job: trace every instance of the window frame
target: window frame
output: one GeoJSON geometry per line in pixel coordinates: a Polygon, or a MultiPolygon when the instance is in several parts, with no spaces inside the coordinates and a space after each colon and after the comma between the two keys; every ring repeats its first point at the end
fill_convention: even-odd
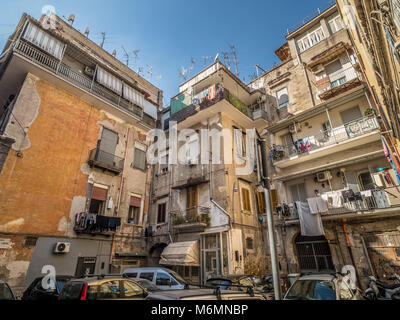
{"type": "Polygon", "coordinates": [[[276,97],[278,108],[279,110],[284,108],[290,105],[290,101],[289,90],[287,86],[282,88],[281,89],[276,91],[276,97]],[[280,104],[280,98],[283,94],[281,93],[285,91],[286,96],[288,97],[287,102],[280,104]]]}
{"type": "Polygon", "coordinates": [[[251,195],[250,189],[251,188],[242,186],[240,190],[241,190],[240,195],[241,193],[241,202],[242,212],[250,214],[252,214],[251,198],[250,194],[251,195]]]}
{"type": "Polygon", "coordinates": [[[135,143],[134,148],[134,156],[132,164],[132,168],[143,171],[145,172],[147,167],[147,146],[144,145],[140,143],[135,143]],[[144,153],[144,167],[142,168],[138,166],[136,161],[138,160],[137,152],[141,152],[144,153]]]}
{"type": "Polygon", "coordinates": [[[157,206],[157,224],[165,224],[167,221],[167,202],[162,202],[164,203],[159,203],[157,206]],[[162,213],[163,219],[160,220],[160,207],[162,207],[164,212],[162,213]],[[162,220],[164,221],[161,221],[162,220]]]}

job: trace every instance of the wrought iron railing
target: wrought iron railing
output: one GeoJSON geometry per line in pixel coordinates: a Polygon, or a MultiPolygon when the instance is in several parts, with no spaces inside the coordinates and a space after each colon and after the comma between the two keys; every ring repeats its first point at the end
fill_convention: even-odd
{"type": "Polygon", "coordinates": [[[376,117],[366,117],[359,120],[353,121],[342,126],[329,130],[320,133],[297,141],[290,145],[284,146],[274,146],[271,151],[271,155],[273,162],[280,162],[294,157],[306,155],[312,152],[323,148],[342,143],[347,141],[379,130],[380,128],[378,121],[376,117]]]}
{"type": "Polygon", "coordinates": [[[174,226],[178,226],[190,224],[198,224],[196,223],[204,224],[208,226],[210,225],[210,213],[211,209],[208,207],[199,206],[182,211],[183,210],[176,211],[172,211],[171,214],[173,218],[172,222],[174,226]]]}
{"type": "Polygon", "coordinates": [[[89,163],[90,165],[99,167],[113,171],[118,172],[122,172],[124,167],[124,159],[116,156],[113,154],[108,153],[97,148],[97,149],[92,150],[90,153],[89,159],[89,163]]]}
{"type": "MultiPolygon", "coordinates": [[[[382,189],[376,189],[363,191],[345,190],[333,191],[321,195],[321,198],[325,200],[327,204],[328,210],[327,212],[321,212],[322,216],[330,216],[355,213],[366,213],[381,210],[396,208],[400,208],[400,186],[395,186],[382,189]]],[[[298,220],[299,216],[294,203],[290,207],[290,212],[284,217],[288,220],[298,220]]]]}
{"type": "Polygon", "coordinates": [[[142,107],[136,105],[97,83],[90,78],[80,73],[73,70],[72,68],[47,54],[36,48],[24,41],[20,40],[16,43],[14,50],[23,56],[37,63],[41,66],[72,83],[89,92],[114,104],[117,108],[121,108],[142,119],[144,114],[142,107]]]}

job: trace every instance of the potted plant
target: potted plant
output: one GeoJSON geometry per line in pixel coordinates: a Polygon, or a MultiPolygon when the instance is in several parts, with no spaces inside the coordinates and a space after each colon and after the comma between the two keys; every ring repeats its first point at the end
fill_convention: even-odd
{"type": "Polygon", "coordinates": [[[285,151],[284,151],[282,146],[273,145],[272,149],[271,150],[271,155],[274,161],[282,161],[285,156],[285,151]]]}
{"type": "Polygon", "coordinates": [[[376,114],[375,110],[373,108],[369,107],[364,111],[364,116],[367,117],[374,117],[376,114]]]}

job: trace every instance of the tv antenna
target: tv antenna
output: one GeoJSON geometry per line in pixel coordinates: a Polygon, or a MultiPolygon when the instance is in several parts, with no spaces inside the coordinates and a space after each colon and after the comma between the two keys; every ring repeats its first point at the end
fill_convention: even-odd
{"type": "Polygon", "coordinates": [[[70,24],[72,26],[75,20],[75,14],[71,14],[68,18],[68,21],[70,24]]]}
{"type": "Polygon", "coordinates": [[[228,52],[223,52],[224,58],[224,64],[229,67],[228,68],[230,71],[231,63],[230,57],[228,52]]]}
{"type": "Polygon", "coordinates": [[[192,56],[191,59],[191,66],[189,68],[189,73],[191,73],[194,69],[195,64],[196,62],[192,56]]]}
{"type": "Polygon", "coordinates": [[[143,73],[143,69],[144,68],[140,67],[138,68],[138,72],[137,72],[139,76],[143,76],[144,74],[143,73]]]}
{"type": "Polygon", "coordinates": [[[156,78],[159,82],[162,78],[162,76],[161,75],[157,75],[156,78]]]}
{"type": "Polygon", "coordinates": [[[130,55],[128,53],[125,49],[123,45],[122,48],[124,52],[124,54],[123,58],[125,59],[127,67],[128,66],[129,66],[130,55]]]}
{"type": "Polygon", "coordinates": [[[139,54],[140,50],[135,50],[133,51],[134,57],[134,64],[136,65],[137,60],[139,60],[139,54]]]}
{"type": "Polygon", "coordinates": [[[181,68],[181,70],[179,70],[179,73],[186,82],[187,79],[187,72],[188,72],[184,67],[183,65],[181,68]]]}
{"type": "Polygon", "coordinates": [[[87,38],[89,36],[90,30],[89,32],[89,27],[86,27],[85,32],[84,30],[84,34],[87,38]]]}
{"type": "Polygon", "coordinates": [[[238,64],[237,58],[237,54],[235,45],[230,45],[231,52],[233,56],[234,60],[235,70],[236,76],[239,77],[238,64]]]}
{"type": "Polygon", "coordinates": [[[152,78],[153,72],[153,67],[149,65],[147,65],[148,71],[149,72],[147,72],[150,78],[152,78]]]}
{"type": "Polygon", "coordinates": [[[106,38],[106,33],[104,32],[101,33],[102,40],[100,44],[100,47],[103,48],[106,38]]]}
{"type": "Polygon", "coordinates": [[[209,58],[208,56],[203,56],[202,58],[204,62],[204,66],[207,65],[207,62],[209,58]]]}

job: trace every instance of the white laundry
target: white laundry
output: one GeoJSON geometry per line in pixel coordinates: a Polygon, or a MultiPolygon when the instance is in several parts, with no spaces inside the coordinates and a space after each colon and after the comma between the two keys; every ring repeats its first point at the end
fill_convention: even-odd
{"type": "Polygon", "coordinates": [[[328,208],[327,201],[320,197],[316,197],[314,198],[310,198],[307,200],[310,208],[311,214],[325,213],[328,212],[328,208]]]}
{"type": "Polygon", "coordinates": [[[314,215],[310,213],[310,208],[307,202],[296,202],[296,204],[299,216],[301,231],[302,236],[324,236],[325,234],[321,216],[319,213],[314,215]]]}

